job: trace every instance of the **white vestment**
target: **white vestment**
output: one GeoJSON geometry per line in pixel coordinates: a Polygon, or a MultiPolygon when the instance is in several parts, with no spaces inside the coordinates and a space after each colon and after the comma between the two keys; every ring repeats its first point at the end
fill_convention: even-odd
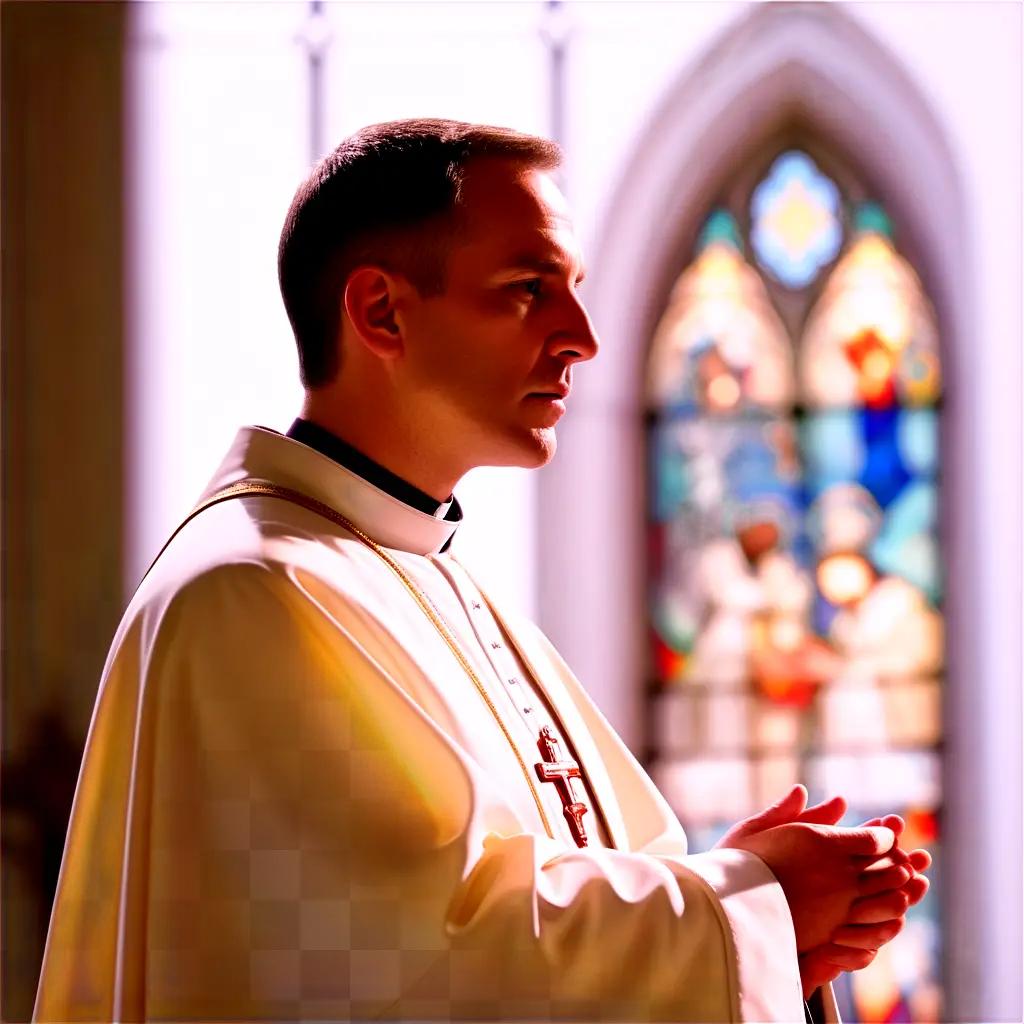
{"type": "Polygon", "coordinates": [[[105,666],[73,810],[36,1005],[37,1020],[144,1020],[249,1019],[801,1021],[803,1016],[793,924],[783,892],[761,859],[737,849],[690,855],[679,820],[538,628],[491,604],[444,546],[455,524],[414,510],[307,446],[264,428],[243,428],[206,493],[250,476],[296,489],[333,507],[382,545],[427,595],[485,688],[485,698],[397,575],[368,546],[322,515],[276,497],[248,497],[215,504],[187,523],[159,559],[126,610],[105,666]],[[546,723],[581,767],[589,846],[574,843],[556,786],[536,780],[538,728],[546,723]]]}

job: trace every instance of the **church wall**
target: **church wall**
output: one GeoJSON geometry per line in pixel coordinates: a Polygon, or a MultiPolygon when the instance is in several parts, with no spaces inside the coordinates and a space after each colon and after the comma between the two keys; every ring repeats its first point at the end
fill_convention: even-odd
{"type": "Polygon", "coordinates": [[[224,455],[239,425],[254,422],[285,430],[301,401],[296,353],[276,284],[276,243],[292,192],[307,167],[308,76],[304,51],[297,43],[303,20],[301,8],[290,4],[140,4],[135,6],[127,54],[130,105],[128,243],[131,250],[128,321],[131,384],[127,392],[129,503],[125,592],[128,596],[170,532],[190,508],[224,455]]]}

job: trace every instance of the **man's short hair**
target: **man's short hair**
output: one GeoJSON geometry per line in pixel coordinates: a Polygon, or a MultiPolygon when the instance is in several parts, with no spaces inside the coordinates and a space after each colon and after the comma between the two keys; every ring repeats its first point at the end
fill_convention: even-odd
{"type": "Polygon", "coordinates": [[[458,228],[458,206],[467,165],[478,157],[499,157],[547,170],[561,163],[561,149],[551,141],[504,128],[438,119],[414,119],[388,122],[365,127],[348,138],[318,164],[296,192],[285,220],[278,249],[278,274],[283,300],[297,343],[302,383],[309,389],[329,383],[338,371],[338,339],[343,291],[350,273],[359,266],[371,263],[406,276],[424,297],[444,292],[447,249],[458,228]]]}

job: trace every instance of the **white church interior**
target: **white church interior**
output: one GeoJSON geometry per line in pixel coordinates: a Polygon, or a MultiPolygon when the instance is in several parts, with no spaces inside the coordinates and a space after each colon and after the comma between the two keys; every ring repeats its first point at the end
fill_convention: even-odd
{"type": "Polygon", "coordinates": [[[835,983],[846,1022],[1021,1020],[1021,349],[1021,7],[1018,3],[362,2],[4,5],[4,656],[4,1019],[28,1017],[74,780],[107,643],[141,574],[202,489],[241,423],[286,429],[301,405],[296,354],[276,283],[276,242],[292,192],[316,160],[365,123],[429,115],[498,124],[555,138],[566,153],[560,173],[589,270],[583,293],[603,344],[596,361],[579,367],[554,462],[542,471],[478,469],[457,490],[467,514],[454,549],[485,585],[534,617],[654,778],[699,850],[800,780],[815,796],[846,795],[850,823],[895,810],[907,820],[907,843],[933,853],[932,890],[870,967],[835,983]]]}

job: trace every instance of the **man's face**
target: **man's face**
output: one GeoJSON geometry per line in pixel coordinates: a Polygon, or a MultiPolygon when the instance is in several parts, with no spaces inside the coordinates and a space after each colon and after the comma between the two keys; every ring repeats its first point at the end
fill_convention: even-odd
{"type": "Polygon", "coordinates": [[[565,411],[574,363],[594,357],[598,341],[577,291],[584,270],[564,199],[550,175],[500,159],[482,159],[468,168],[463,189],[464,226],[458,233],[447,255],[446,289],[442,295],[412,302],[404,316],[406,350],[401,377],[403,389],[433,435],[429,440],[464,460],[466,469],[476,465],[542,466],[555,453],[555,425],[565,411]]]}

